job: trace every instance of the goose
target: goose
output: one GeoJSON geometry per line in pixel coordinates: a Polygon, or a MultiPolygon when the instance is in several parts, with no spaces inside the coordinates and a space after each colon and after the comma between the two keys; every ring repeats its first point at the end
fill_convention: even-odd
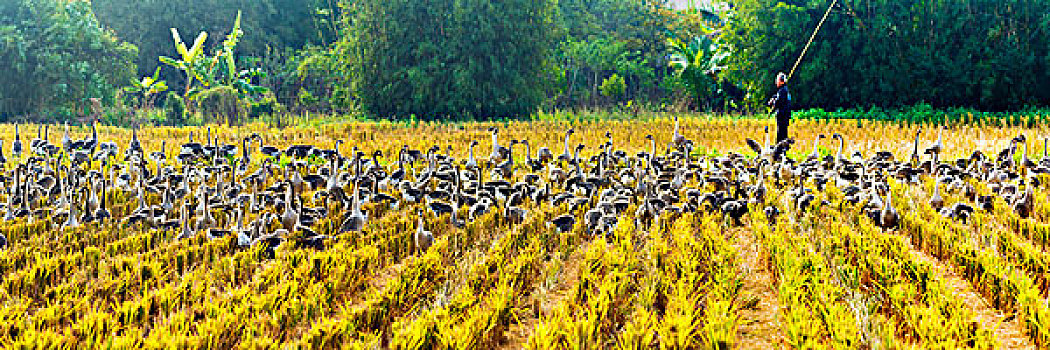
{"type": "MultiPolygon", "coordinates": [[[[748,206],[746,202],[739,200],[731,200],[725,202],[721,207],[722,212],[729,218],[731,218],[734,224],[738,226],[743,225],[741,219],[748,211],[748,206]]],[[[808,205],[808,203],[804,205],[808,205]]]]}
{"type": "Polygon", "coordinates": [[[528,211],[518,206],[509,205],[509,203],[512,203],[520,201],[521,193],[519,192],[515,192],[509,197],[505,203],[504,208],[503,217],[507,222],[515,224],[519,224],[523,222],[525,217],[528,211]]]}
{"type": "Polygon", "coordinates": [[[300,215],[294,208],[296,202],[294,194],[293,186],[287,186],[286,192],[284,210],[280,220],[283,228],[290,232],[295,232],[299,225],[300,215]]]}
{"type": "Polygon", "coordinates": [[[470,169],[477,168],[478,164],[475,159],[474,152],[474,147],[478,145],[478,141],[472,140],[468,148],[468,158],[464,164],[466,168],[470,169]]]}
{"type": "Polygon", "coordinates": [[[531,158],[531,147],[528,140],[523,140],[519,142],[524,144],[526,148],[526,154],[525,152],[526,159],[526,163],[534,173],[543,170],[543,165],[541,160],[531,158]]]}
{"type": "Polygon", "coordinates": [[[512,176],[514,168],[513,151],[513,147],[520,142],[517,140],[511,140],[511,141],[505,152],[505,160],[502,162],[496,165],[499,175],[506,179],[510,179],[512,176]]]}
{"type": "Polygon", "coordinates": [[[71,197],[73,191],[67,191],[68,200],[70,204],[70,209],[65,222],[62,224],[61,228],[63,231],[73,229],[79,228],[81,225],[78,219],[78,206],[71,197]]]}
{"type": "Polygon", "coordinates": [[[37,137],[30,141],[29,151],[38,155],[42,155],[46,153],[42,151],[41,146],[47,143],[46,141],[47,129],[48,125],[38,125],[38,132],[37,137]]]}
{"type": "Polygon", "coordinates": [[[425,229],[424,226],[423,213],[417,210],[417,229],[413,236],[414,244],[418,252],[423,253],[427,251],[434,241],[433,233],[425,229]]]}
{"type": "Polygon", "coordinates": [[[1028,171],[1034,169],[1038,167],[1038,165],[1028,158],[1027,154],[1028,148],[1027,144],[1027,140],[1024,134],[1021,134],[1018,138],[1020,143],[1022,144],[1023,148],[1020,166],[1021,166],[1021,171],[1028,171]]]}
{"type": "Polygon", "coordinates": [[[917,166],[920,163],[918,149],[919,151],[919,138],[922,132],[922,128],[918,128],[915,135],[914,142],[914,146],[912,154],[910,160],[913,166],[917,166]]]}
{"type": "Polygon", "coordinates": [[[797,191],[788,194],[794,198],[794,206],[799,215],[805,213],[815,199],[815,196],[809,191],[811,190],[805,188],[805,179],[799,177],[797,191]]]}
{"type": "Polygon", "coordinates": [[[645,136],[645,139],[649,141],[650,145],[650,151],[646,158],[648,158],[649,163],[651,164],[652,162],[652,157],[656,156],[656,149],[655,138],[650,134],[649,134],[645,136]]]}
{"type": "Polygon", "coordinates": [[[270,145],[264,145],[262,136],[257,133],[253,133],[250,137],[254,140],[258,142],[259,146],[259,153],[263,154],[270,158],[275,158],[279,157],[281,153],[278,148],[270,145]]]}
{"type": "Polygon", "coordinates": [[[192,238],[194,236],[194,232],[191,228],[188,206],[184,203],[179,205],[180,209],[180,217],[179,222],[181,222],[181,232],[174,238],[177,240],[192,238]]]}
{"type": "MultiPolygon", "coordinates": [[[[355,176],[354,189],[351,212],[343,221],[340,226],[340,232],[357,232],[362,230],[366,224],[368,219],[367,213],[362,211],[360,207],[360,167],[359,162],[356,168],[357,176],[355,176]]],[[[403,182],[404,185],[408,185],[408,182],[403,182]]]]}
{"type": "Polygon", "coordinates": [[[195,223],[195,228],[197,232],[206,232],[215,227],[217,223],[216,219],[212,216],[210,205],[204,183],[202,183],[198,189],[199,196],[197,212],[200,216],[195,223]]]}
{"type": "MultiPolygon", "coordinates": [[[[337,191],[342,192],[342,186],[343,184],[342,179],[344,175],[342,168],[337,167],[335,160],[329,160],[329,172],[328,176],[324,180],[324,192],[330,194],[337,191]]],[[[382,188],[385,189],[385,180],[382,188]]]]}
{"type": "Polygon", "coordinates": [[[940,210],[944,205],[944,200],[940,193],[939,189],[942,182],[943,181],[939,179],[935,181],[933,193],[928,203],[935,209],[940,210]]]}
{"type": "Polygon", "coordinates": [[[509,148],[503,147],[499,145],[498,140],[498,135],[499,131],[497,127],[491,127],[487,130],[492,133],[492,145],[493,149],[489,161],[494,164],[499,162],[504,159],[505,154],[509,151],[509,148]]]}
{"type": "Polygon", "coordinates": [[[815,161],[820,159],[820,153],[818,148],[819,146],[819,140],[825,138],[825,134],[819,134],[814,140],[813,145],[813,149],[809,156],[808,155],[807,161],[815,161]]]}
{"type": "Polygon", "coordinates": [[[674,117],[674,129],[672,138],[672,142],[673,148],[680,148],[684,146],[688,140],[681,134],[679,132],[679,118],[676,114],[674,117]]]}
{"type": "Polygon", "coordinates": [[[18,192],[17,190],[20,179],[19,177],[20,173],[20,167],[15,167],[11,188],[8,192],[8,201],[6,207],[6,212],[4,217],[4,221],[14,221],[17,217],[15,206],[16,204],[16,198],[18,198],[18,192]]]}
{"type": "Polygon", "coordinates": [[[537,158],[539,162],[543,163],[547,163],[553,160],[553,155],[550,149],[546,146],[540,146],[537,151],[537,158]]]}
{"type": "Polygon", "coordinates": [[[778,207],[774,205],[770,205],[763,208],[763,212],[770,226],[775,226],[777,222],[777,219],[781,213],[778,207]]]}
{"type": "Polygon", "coordinates": [[[838,133],[834,133],[832,136],[833,139],[839,139],[839,147],[835,157],[835,162],[840,164],[845,163],[846,160],[843,154],[845,148],[845,144],[844,137],[838,133]]]}
{"type": "Polygon", "coordinates": [[[19,127],[18,124],[15,124],[15,139],[12,145],[12,153],[15,158],[21,158],[22,150],[22,143],[20,139],[19,127]]]}
{"type": "Polygon", "coordinates": [[[773,148],[770,144],[769,138],[770,138],[769,132],[769,128],[767,125],[764,129],[765,139],[765,146],[761,145],[756,141],[749,138],[745,139],[745,141],[750,148],[754,151],[759,158],[769,160],[771,161],[773,157],[773,148]]]}
{"type": "Polygon", "coordinates": [[[892,203],[892,191],[887,185],[884,206],[881,211],[881,227],[888,229],[893,229],[898,227],[900,218],[892,203]]]}
{"type": "Polygon", "coordinates": [[[570,214],[565,214],[559,216],[552,220],[548,222],[548,225],[556,227],[560,233],[566,233],[571,231],[575,223],[575,217],[570,214]]]}
{"type": "Polygon", "coordinates": [[[1032,185],[1027,185],[1025,191],[1014,199],[1011,205],[1016,214],[1022,218],[1027,218],[1031,216],[1034,206],[1034,202],[1032,190],[1032,185]]]}
{"type": "Polygon", "coordinates": [[[144,153],[143,148],[142,150],[141,144],[137,136],[137,128],[132,128],[132,137],[128,147],[128,152],[134,154],[138,154],[140,155],[144,153]]]}
{"type": "Polygon", "coordinates": [[[757,177],[756,183],[748,189],[749,199],[749,203],[758,204],[762,204],[765,200],[765,196],[766,192],[764,168],[767,164],[764,162],[760,162],[758,165],[756,177],[757,177]]]}
{"type": "Polygon", "coordinates": [[[408,149],[407,146],[403,146],[401,150],[398,153],[398,163],[397,161],[398,170],[392,172],[383,180],[388,180],[394,185],[403,181],[406,177],[405,163],[407,155],[406,154],[408,149]]]}
{"type": "Polygon", "coordinates": [[[236,225],[233,230],[236,235],[237,243],[239,247],[246,247],[250,246],[252,242],[252,238],[250,235],[250,231],[245,225],[245,218],[246,216],[244,212],[243,207],[238,206],[235,211],[236,219],[236,225]]]}
{"type": "MultiPolygon", "coordinates": [[[[381,166],[379,161],[379,157],[384,157],[382,150],[377,150],[372,153],[372,160],[368,167],[365,171],[366,174],[385,173],[385,169],[381,166]]],[[[380,176],[385,176],[385,174],[380,174],[380,176]]]]}
{"type": "Polygon", "coordinates": [[[930,154],[936,157],[942,151],[943,147],[943,131],[946,127],[942,126],[938,128],[938,137],[936,141],[927,148],[924,152],[924,154],[930,154]]]}
{"type": "Polygon", "coordinates": [[[291,188],[297,193],[302,193],[304,190],[304,184],[305,182],[300,172],[300,167],[295,163],[289,163],[289,165],[285,168],[284,173],[285,178],[291,188]]]}
{"type": "Polygon", "coordinates": [[[570,128],[566,133],[564,140],[564,150],[562,154],[558,158],[559,161],[569,161],[573,159],[573,155],[570,151],[569,141],[570,137],[574,134],[574,129],[570,128]]]}
{"type": "Polygon", "coordinates": [[[940,210],[940,213],[943,217],[951,219],[958,219],[965,224],[970,216],[974,213],[974,207],[968,204],[959,202],[961,203],[956,203],[950,207],[946,207],[940,210]]]}
{"type": "Polygon", "coordinates": [[[84,221],[91,221],[90,219],[100,207],[98,194],[94,190],[94,177],[89,175],[87,179],[87,183],[88,199],[85,204],[85,211],[84,216],[89,219],[84,221]]]}
{"type": "Polygon", "coordinates": [[[72,140],[70,136],[70,127],[68,122],[66,122],[65,125],[65,130],[64,135],[62,141],[63,150],[68,153],[72,151],[72,140]]]}
{"type": "MultiPolygon", "coordinates": [[[[1039,162],[1040,165],[1044,167],[1050,167],[1050,153],[1048,153],[1048,142],[1050,142],[1050,137],[1044,139],[1044,147],[1043,158],[1039,162]]],[[[0,158],[2,158],[2,140],[0,140],[0,158]]]]}
{"type": "Polygon", "coordinates": [[[71,150],[89,151],[87,153],[94,153],[98,144],[97,132],[96,123],[92,121],[91,126],[92,134],[90,139],[85,139],[72,142],[71,146],[71,150]]]}

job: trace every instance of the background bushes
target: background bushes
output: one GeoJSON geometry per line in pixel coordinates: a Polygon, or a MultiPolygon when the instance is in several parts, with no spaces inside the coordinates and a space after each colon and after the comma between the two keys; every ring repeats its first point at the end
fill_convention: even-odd
{"type": "Polygon", "coordinates": [[[137,48],[117,38],[112,32],[105,30],[95,17],[90,2],[83,0],[0,0],[0,117],[9,118],[18,116],[36,118],[46,115],[64,117],[89,114],[89,98],[98,98],[106,105],[114,104],[119,90],[135,76],[137,48]]]}
{"type": "Polygon", "coordinates": [[[246,114],[246,105],[238,96],[238,92],[234,88],[227,86],[219,86],[202,91],[196,98],[202,115],[214,121],[232,124],[240,123],[246,114]]]}
{"type": "MultiPolygon", "coordinates": [[[[100,98],[112,120],[124,120],[139,102],[119,92],[135,78],[153,75],[161,56],[177,57],[169,29],[178,28],[187,41],[203,30],[210,34],[204,51],[210,55],[220,48],[239,9],[243,14],[243,33],[234,55],[238,72],[249,71],[251,75],[225,74],[225,81],[239,79],[270,90],[272,98],[241,90],[238,118],[288,112],[292,114],[362,115],[367,118],[488,119],[529,115],[542,111],[603,109],[728,111],[763,112],[776,72],[789,70],[831,0],[695,0],[689,10],[672,10],[665,0],[393,0],[198,0],[176,1],[68,0],[0,0],[0,122],[19,118],[51,122],[88,114],[88,98],[100,98]],[[671,68],[672,57],[684,57],[695,66],[671,68]]],[[[886,110],[925,106],[937,111],[959,107],[996,112],[1048,106],[1050,95],[1043,82],[1050,81],[1050,0],[839,0],[791,81],[795,105],[802,108],[886,110]]],[[[185,74],[164,64],[159,77],[175,92],[185,91],[185,74]]],[[[166,109],[153,110],[150,118],[179,124],[200,117],[166,109]]],[[[198,112],[195,96],[183,95],[183,104],[198,112]]],[[[168,106],[169,94],[158,100],[156,106],[168,106]]]]}
{"type": "Polygon", "coordinates": [[[349,58],[350,84],[356,88],[355,94],[363,108],[371,114],[386,117],[406,117],[413,115],[426,119],[470,118],[482,119],[526,115],[535,112],[545,96],[548,56],[554,42],[553,16],[555,2],[548,0],[517,0],[495,1],[461,0],[445,1],[395,0],[354,0],[355,14],[346,19],[347,31],[341,55],[349,58]]]}
{"type": "MultiPolygon", "coordinates": [[[[896,107],[924,103],[940,108],[959,106],[991,110],[1014,110],[1028,106],[1045,106],[1050,100],[1050,90],[1045,87],[1050,75],[1050,2],[1043,0],[841,0],[833,10],[792,79],[794,101],[801,107],[896,107]]],[[[772,93],[774,75],[779,71],[789,71],[830,1],[789,0],[734,0],[733,14],[722,39],[732,54],[728,65],[732,78],[753,91],[751,103],[760,103],[772,93]]]]}

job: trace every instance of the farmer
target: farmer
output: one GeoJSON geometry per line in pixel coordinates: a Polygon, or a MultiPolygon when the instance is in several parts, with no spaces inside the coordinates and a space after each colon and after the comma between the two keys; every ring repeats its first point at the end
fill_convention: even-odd
{"type": "Polygon", "coordinates": [[[774,96],[768,101],[767,105],[774,108],[776,112],[777,130],[777,143],[788,138],[788,126],[791,114],[791,97],[786,85],[787,81],[787,75],[782,72],[777,74],[776,79],[776,84],[778,89],[774,96]]]}

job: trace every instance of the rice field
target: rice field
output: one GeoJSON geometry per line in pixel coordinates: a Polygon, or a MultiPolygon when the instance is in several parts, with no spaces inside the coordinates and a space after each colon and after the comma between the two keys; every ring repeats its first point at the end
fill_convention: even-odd
{"type": "Polygon", "coordinates": [[[260,125],[136,129],[17,125],[1,125],[3,174],[0,178],[0,346],[7,348],[320,348],[470,349],[923,348],[1050,348],[1050,253],[1050,209],[1045,126],[1031,128],[804,120],[792,124],[791,141],[776,144],[764,134],[771,120],[690,117],[625,121],[552,121],[451,124],[345,123],[277,130],[260,125]]]}

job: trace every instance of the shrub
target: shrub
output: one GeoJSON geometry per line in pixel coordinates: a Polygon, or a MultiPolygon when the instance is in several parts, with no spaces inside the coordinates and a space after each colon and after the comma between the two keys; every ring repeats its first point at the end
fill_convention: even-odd
{"type": "Polygon", "coordinates": [[[208,89],[200,93],[196,98],[198,101],[200,109],[206,120],[210,119],[214,121],[224,122],[228,124],[236,124],[241,120],[245,113],[245,109],[242,102],[239,98],[236,89],[227,85],[208,89]]]}
{"type": "Polygon", "coordinates": [[[275,95],[272,93],[267,93],[259,100],[250,102],[249,105],[248,118],[259,118],[265,116],[271,116],[280,112],[283,107],[277,100],[275,95]]]}
{"type": "Polygon", "coordinates": [[[176,125],[180,126],[185,124],[186,120],[186,107],[184,99],[178,94],[174,92],[169,92],[166,97],[164,107],[166,123],[170,125],[176,125]]]}
{"type": "Polygon", "coordinates": [[[604,80],[600,87],[602,94],[615,100],[618,101],[624,96],[626,89],[625,79],[621,76],[617,74],[614,74],[604,80]]]}

